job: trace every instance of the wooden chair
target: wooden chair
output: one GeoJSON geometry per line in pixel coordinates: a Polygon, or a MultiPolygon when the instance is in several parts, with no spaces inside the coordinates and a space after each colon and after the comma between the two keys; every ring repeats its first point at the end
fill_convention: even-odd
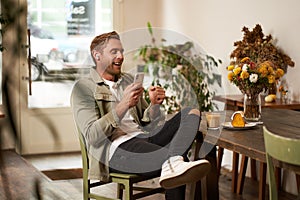
{"type": "Polygon", "coordinates": [[[78,130],[79,139],[81,150],[83,170],[83,199],[86,200],[91,199],[89,198],[100,200],[105,200],[122,199],[123,195],[123,190],[125,190],[125,199],[128,200],[138,199],[143,197],[152,195],[158,193],[164,192],[164,189],[160,187],[154,188],[140,187],[134,186],[134,184],[140,182],[155,178],[157,177],[146,177],[140,176],[133,174],[114,173],[110,173],[111,182],[117,183],[117,198],[111,198],[105,197],[95,193],[91,193],[91,188],[103,185],[109,183],[99,181],[91,183],[88,177],[89,164],[88,155],[86,148],[85,141],[83,136],[78,130]],[[135,190],[140,192],[133,193],[135,190]]]}
{"type": "Polygon", "coordinates": [[[274,171],[274,167],[272,158],[273,158],[281,162],[287,163],[295,165],[300,165],[300,158],[299,154],[300,150],[300,140],[298,139],[293,139],[280,136],[276,135],[271,132],[264,126],[263,128],[264,138],[266,153],[267,166],[269,185],[269,190],[270,200],[277,200],[278,198],[278,194],[276,180],[274,171]]]}

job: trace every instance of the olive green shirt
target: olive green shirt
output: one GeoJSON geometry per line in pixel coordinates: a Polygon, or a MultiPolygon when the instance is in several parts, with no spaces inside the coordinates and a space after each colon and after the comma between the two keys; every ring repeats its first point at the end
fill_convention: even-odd
{"type": "MultiPolygon", "coordinates": [[[[120,131],[116,131],[120,124],[120,120],[117,115],[114,108],[117,102],[110,90],[109,86],[104,81],[94,68],[91,68],[90,73],[87,77],[79,79],[74,85],[71,96],[71,104],[75,122],[79,131],[85,137],[85,142],[89,157],[89,178],[104,181],[109,181],[109,151],[111,143],[114,139],[126,133],[120,133],[120,131]]],[[[134,119],[140,126],[150,128],[154,126],[161,120],[163,120],[161,111],[155,119],[150,119],[149,111],[150,107],[142,97],[136,106],[131,108],[129,110],[134,119]]],[[[126,73],[122,73],[120,78],[117,83],[124,90],[127,86],[133,82],[133,76],[126,73]]]]}

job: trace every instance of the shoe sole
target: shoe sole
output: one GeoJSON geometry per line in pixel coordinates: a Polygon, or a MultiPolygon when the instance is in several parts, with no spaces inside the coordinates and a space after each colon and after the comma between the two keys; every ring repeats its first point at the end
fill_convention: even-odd
{"type": "Polygon", "coordinates": [[[184,185],[188,183],[191,183],[196,182],[206,176],[210,170],[211,167],[209,162],[203,162],[205,163],[201,163],[190,168],[177,176],[166,179],[161,181],[160,184],[163,188],[168,189],[170,189],[184,185]]]}

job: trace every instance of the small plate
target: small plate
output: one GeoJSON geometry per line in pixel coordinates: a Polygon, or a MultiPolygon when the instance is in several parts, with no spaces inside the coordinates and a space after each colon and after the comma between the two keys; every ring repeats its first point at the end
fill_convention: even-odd
{"type": "Polygon", "coordinates": [[[229,129],[240,130],[249,129],[256,126],[258,124],[254,122],[246,123],[244,127],[233,127],[231,123],[232,122],[225,122],[221,124],[223,125],[222,126],[225,128],[229,129]]]}

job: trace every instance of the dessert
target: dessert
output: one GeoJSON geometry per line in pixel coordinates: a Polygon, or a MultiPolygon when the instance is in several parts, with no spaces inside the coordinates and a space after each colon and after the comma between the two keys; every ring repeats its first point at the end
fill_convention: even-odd
{"type": "Polygon", "coordinates": [[[233,127],[245,127],[245,123],[244,114],[242,111],[237,111],[235,112],[234,112],[231,118],[231,123],[233,127]]]}

